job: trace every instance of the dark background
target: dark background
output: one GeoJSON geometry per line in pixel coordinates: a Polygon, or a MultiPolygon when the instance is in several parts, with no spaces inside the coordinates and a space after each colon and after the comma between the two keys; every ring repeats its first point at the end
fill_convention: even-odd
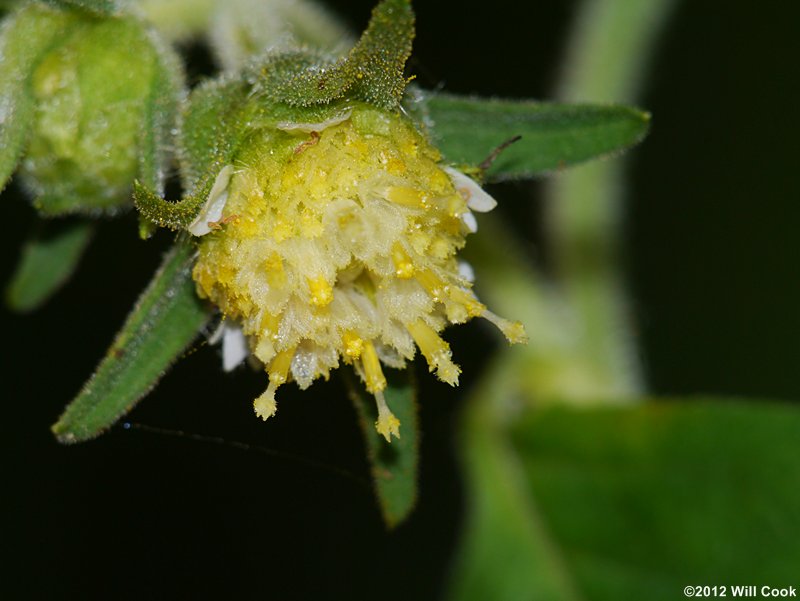
{"type": "MultiPolygon", "coordinates": [[[[264,374],[220,372],[218,351],[199,345],[130,416],[133,429],[116,428],[96,441],[75,447],[59,447],[47,429],[95,366],[170,241],[166,234],[141,245],[131,217],[104,224],[74,280],[44,309],[28,317],[2,313],[4,512],[2,542],[6,552],[0,597],[14,599],[264,598],[269,599],[432,599],[442,590],[464,506],[452,447],[460,404],[496,339],[470,323],[447,334],[466,375],[457,393],[421,373],[423,429],[421,495],[417,512],[394,533],[385,533],[367,483],[367,468],[353,411],[335,380],[299,394],[291,385],[281,389],[279,415],[266,424],[252,417],[251,400],[267,384],[264,374]],[[143,427],[184,431],[186,435],[158,434],[143,427]],[[220,440],[196,440],[198,433],[220,440]]],[[[626,263],[635,322],[651,389],[662,395],[708,393],[797,401],[800,396],[796,365],[800,335],[800,288],[796,269],[800,207],[796,176],[800,39],[796,4],[682,1],[658,47],[641,105],[654,113],[651,137],[630,155],[631,184],[626,215],[626,263]]],[[[548,99],[556,79],[558,60],[575,2],[420,1],[413,71],[426,87],[442,85],[453,92],[548,99]]],[[[505,216],[530,223],[530,253],[541,257],[541,184],[528,182],[495,188],[505,216]]],[[[12,187],[4,195],[0,280],[8,280],[21,244],[33,226],[33,212],[12,187]]],[[[361,29],[373,2],[331,2],[361,29]]]]}

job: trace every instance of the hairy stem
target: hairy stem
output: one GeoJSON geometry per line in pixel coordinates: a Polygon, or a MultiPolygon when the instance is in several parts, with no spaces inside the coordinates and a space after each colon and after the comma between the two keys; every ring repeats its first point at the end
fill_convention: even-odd
{"type": "MultiPolygon", "coordinates": [[[[557,265],[569,307],[575,321],[578,342],[583,358],[595,372],[603,373],[611,388],[605,394],[635,396],[643,387],[641,369],[635,349],[619,259],[620,211],[624,197],[624,161],[617,159],[583,166],[552,180],[547,188],[550,225],[554,240],[557,265]]],[[[634,102],[644,83],[645,68],[660,30],[676,0],[585,0],[567,48],[562,79],[558,88],[559,99],[566,101],[634,102]]]]}

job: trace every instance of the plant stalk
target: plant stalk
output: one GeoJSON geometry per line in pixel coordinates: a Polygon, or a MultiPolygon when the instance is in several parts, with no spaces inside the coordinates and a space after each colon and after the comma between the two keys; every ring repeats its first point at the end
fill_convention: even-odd
{"type": "MultiPolygon", "coordinates": [[[[553,236],[557,270],[575,327],[580,354],[594,372],[604,374],[610,388],[602,394],[625,397],[639,396],[644,386],[641,365],[637,354],[620,261],[621,209],[624,199],[625,160],[615,159],[589,164],[572,170],[550,181],[546,188],[550,227],[553,236]]],[[[646,65],[675,0],[586,0],[583,4],[566,51],[562,78],[557,88],[558,100],[573,102],[635,102],[643,86],[646,65]]]]}

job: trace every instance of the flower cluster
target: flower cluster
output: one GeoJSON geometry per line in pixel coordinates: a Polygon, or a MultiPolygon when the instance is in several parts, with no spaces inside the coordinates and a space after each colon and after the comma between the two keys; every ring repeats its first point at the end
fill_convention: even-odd
{"type": "Polygon", "coordinates": [[[498,326],[511,343],[526,340],[522,326],[494,315],[474,296],[470,267],[456,258],[468,234],[478,227],[472,211],[489,211],[496,203],[471,178],[442,163],[438,152],[403,114],[356,102],[322,123],[285,122],[256,131],[238,153],[234,164],[221,168],[202,211],[188,229],[202,238],[193,274],[199,294],[215,303],[225,316],[223,347],[226,367],[231,368],[251,353],[264,365],[270,379],[266,391],[254,401],[255,412],[265,420],[276,412],[275,389],[292,379],[303,389],[343,363],[353,365],[378,404],[377,430],[386,438],[399,435],[399,424],[382,396],[387,383],[381,365],[402,369],[418,348],[440,380],[456,386],[460,371],[440,333],[447,326],[481,316],[498,326]]]}

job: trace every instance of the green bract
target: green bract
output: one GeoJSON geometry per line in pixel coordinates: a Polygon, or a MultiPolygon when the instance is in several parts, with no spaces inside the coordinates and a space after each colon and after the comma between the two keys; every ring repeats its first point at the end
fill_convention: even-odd
{"type": "Polygon", "coordinates": [[[9,144],[2,149],[0,178],[5,181],[22,154],[20,170],[22,181],[35,197],[35,206],[45,215],[81,212],[108,213],[130,205],[131,184],[136,177],[159,189],[163,186],[169,136],[175,125],[176,109],[181,87],[181,77],[176,58],[140,19],[127,15],[102,17],[83,9],[62,9],[31,2],[12,15],[3,27],[0,48],[4,58],[0,71],[0,105],[6,114],[0,137],[9,144]]]}

